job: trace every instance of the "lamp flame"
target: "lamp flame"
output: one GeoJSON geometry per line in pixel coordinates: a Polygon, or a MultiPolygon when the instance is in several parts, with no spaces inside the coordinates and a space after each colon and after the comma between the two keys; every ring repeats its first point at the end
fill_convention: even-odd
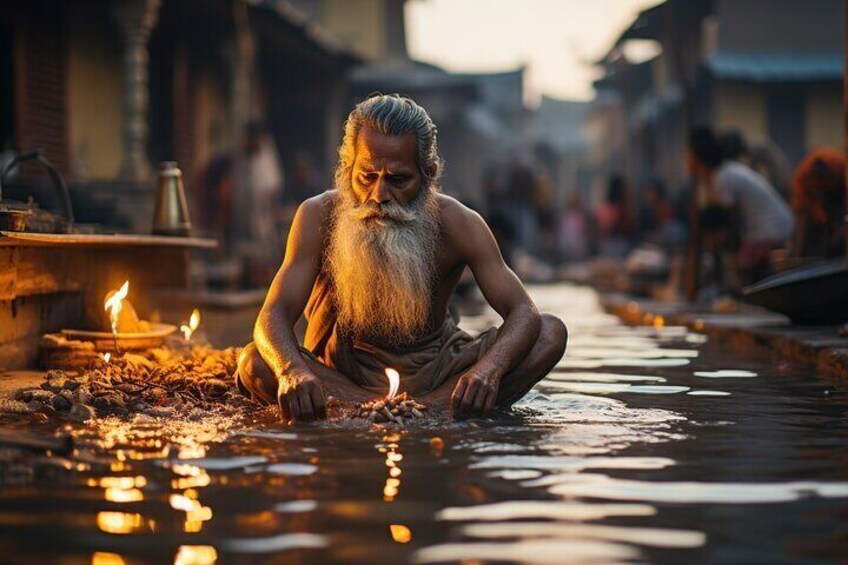
{"type": "Polygon", "coordinates": [[[386,368],[385,371],[387,377],[389,381],[389,392],[386,398],[391,399],[397,394],[400,382],[400,376],[398,372],[394,369],[390,368],[386,368]]]}
{"type": "Polygon", "coordinates": [[[128,296],[129,282],[127,279],[121,287],[121,288],[105,301],[104,306],[104,310],[109,310],[111,325],[113,334],[117,334],[118,317],[123,307],[123,300],[128,296]]]}
{"type": "Polygon", "coordinates": [[[192,335],[199,326],[201,316],[199,310],[195,308],[191,315],[190,320],[188,325],[181,325],[180,329],[183,333],[186,341],[190,340],[192,335]]]}
{"type": "Polygon", "coordinates": [[[111,353],[109,352],[105,352],[107,353],[103,354],[103,361],[108,364],[109,363],[111,358],[111,353]]]}

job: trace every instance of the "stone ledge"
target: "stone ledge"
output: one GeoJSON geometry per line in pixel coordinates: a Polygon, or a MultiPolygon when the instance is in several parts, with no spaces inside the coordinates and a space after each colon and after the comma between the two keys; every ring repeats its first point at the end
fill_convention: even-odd
{"type": "Polygon", "coordinates": [[[622,319],[626,323],[636,325],[682,325],[706,335],[712,339],[735,350],[745,352],[754,349],[770,355],[779,355],[792,361],[810,365],[826,376],[848,380],[848,338],[838,336],[838,326],[804,326],[792,325],[786,317],[760,308],[745,305],[738,312],[716,313],[705,305],[678,303],[670,303],[639,299],[623,295],[611,294],[602,296],[602,304],[606,310],[622,319]]]}

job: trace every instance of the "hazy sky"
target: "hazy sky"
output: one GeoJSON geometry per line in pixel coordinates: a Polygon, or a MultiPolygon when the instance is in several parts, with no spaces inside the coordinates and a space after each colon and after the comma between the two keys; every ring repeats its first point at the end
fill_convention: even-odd
{"type": "Polygon", "coordinates": [[[433,63],[451,71],[466,72],[512,70],[525,63],[528,67],[524,82],[531,100],[543,93],[558,98],[585,100],[592,98],[592,82],[597,73],[587,63],[602,56],[621,32],[631,23],[641,9],[657,4],[659,0],[413,0],[407,3],[406,13],[408,50],[413,58],[433,63]]]}

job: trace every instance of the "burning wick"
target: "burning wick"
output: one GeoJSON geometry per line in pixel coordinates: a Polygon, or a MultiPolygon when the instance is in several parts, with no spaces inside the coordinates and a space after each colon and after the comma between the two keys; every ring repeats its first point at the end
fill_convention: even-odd
{"type": "Polygon", "coordinates": [[[180,329],[183,333],[186,341],[190,340],[193,334],[198,327],[200,322],[200,314],[198,309],[194,309],[191,315],[190,320],[188,325],[181,325],[180,329]]]}
{"type": "Polygon", "coordinates": [[[397,394],[400,382],[400,377],[398,372],[394,369],[390,368],[386,368],[385,371],[387,377],[389,381],[389,391],[386,397],[387,401],[391,399],[397,394]]]}
{"type": "Polygon", "coordinates": [[[121,288],[105,301],[104,310],[109,310],[109,313],[115,348],[115,352],[120,353],[118,348],[117,333],[119,315],[123,307],[123,301],[128,295],[129,282],[128,280],[120,287],[121,288]]]}
{"type": "Polygon", "coordinates": [[[108,364],[110,361],[111,357],[111,353],[107,352],[102,356],[104,362],[108,364]]]}

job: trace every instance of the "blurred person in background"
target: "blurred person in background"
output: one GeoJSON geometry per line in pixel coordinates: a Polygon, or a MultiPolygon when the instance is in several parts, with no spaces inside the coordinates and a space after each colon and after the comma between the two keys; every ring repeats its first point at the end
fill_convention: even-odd
{"type": "Polygon", "coordinates": [[[287,237],[298,206],[307,199],[318,194],[325,188],[323,176],[317,167],[313,156],[310,152],[301,150],[296,152],[292,162],[291,168],[286,180],[285,190],[281,192],[281,197],[277,220],[279,233],[284,242],[287,237]]]}
{"type": "Polygon", "coordinates": [[[280,165],[275,143],[263,125],[258,122],[251,122],[245,127],[238,153],[228,151],[212,158],[201,173],[198,185],[198,209],[200,222],[206,232],[218,238],[222,244],[222,252],[228,261],[237,263],[242,285],[252,287],[267,284],[281,258],[282,238],[278,225],[283,179],[283,171],[280,165]]]}
{"type": "Polygon", "coordinates": [[[269,283],[282,257],[283,240],[278,225],[281,195],[283,188],[284,179],[275,142],[264,125],[259,122],[251,122],[246,126],[242,150],[241,171],[235,170],[234,236],[236,241],[235,253],[244,260],[246,267],[244,284],[249,287],[263,286],[269,283]]]}
{"type": "Polygon", "coordinates": [[[819,257],[830,258],[845,254],[846,237],[844,219],[846,211],[845,156],[843,152],[830,147],[820,147],[809,152],[796,169],[792,186],[792,204],[796,219],[796,230],[793,238],[792,255],[799,257],[819,257]]]}
{"type": "Polygon", "coordinates": [[[639,215],[639,232],[642,239],[652,243],[661,243],[663,233],[665,229],[674,218],[674,209],[666,194],[665,182],[656,177],[644,184],[641,191],[642,199],[642,204],[639,215]]]}
{"type": "Polygon", "coordinates": [[[287,209],[291,210],[291,215],[293,218],[294,210],[305,200],[320,193],[324,189],[322,176],[316,165],[313,155],[307,151],[297,151],[294,156],[291,169],[282,198],[283,203],[287,209]]]}
{"type": "Polygon", "coordinates": [[[624,258],[632,245],[632,230],[626,185],[622,176],[614,175],[609,179],[605,201],[596,209],[595,221],[599,243],[599,251],[602,256],[617,258],[624,258]]]}
{"type": "Polygon", "coordinates": [[[790,200],[792,168],[788,159],[782,150],[772,140],[764,139],[750,144],[748,159],[747,165],[766,179],[787,202],[790,200]]]}
{"type": "Polygon", "coordinates": [[[701,126],[690,134],[687,155],[687,167],[704,190],[704,209],[701,215],[701,225],[707,246],[719,257],[726,252],[730,257],[730,267],[723,277],[729,277],[728,287],[749,284],[770,274],[769,253],[773,250],[786,246],[793,232],[794,219],[790,208],[776,190],[763,176],[741,163],[726,159],[721,143],[711,128],[701,126]]]}
{"type": "Polygon", "coordinates": [[[533,203],[535,219],[534,219],[537,233],[534,239],[535,250],[540,258],[546,261],[551,261],[555,254],[557,231],[557,220],[554,183],[550,176],[543,170],[536,176],[533,203]]]}
{"type": "Polygon", "coordinates": [[[557,245],[559,258],[567,262],[577,262],[587,260],[591,252],[590,245],[592,230],[592,218],[585,206],[582,196],[578,190],[573,190],[568,196],[565,208],[559,223],[557,245]]]}
{"type": "Polygon", "coordinates": [[[730,129],[721,134],[719,141],[722,147],[722,152],[727,160],[736,161],[748,165],[750,164],[750,150],[746,139],[743,133],[737,129],[730,129]]]}
{"type": "Polygon", "coordinates": [[[506,174],[506,203],[505,211],[510,220],[518,245],[526,251],[532,251],[536,229],[536,220],[534,206],[534,200],[536,188],[536,176],[528,158],[521,156],[515,156],[507,163],[506,174]]]}
{"type": "Polygon", "coordinates": [[[749,143],[742,132],[737,129],[730,129],[723,132],[720,136],[719,142],[726,160],[739,162],[751,168],[765,178],[785,199],[789,199],[791,169],[789,161],[781,149],[773,142],[767,139],[760,140],[749,143]]]}

